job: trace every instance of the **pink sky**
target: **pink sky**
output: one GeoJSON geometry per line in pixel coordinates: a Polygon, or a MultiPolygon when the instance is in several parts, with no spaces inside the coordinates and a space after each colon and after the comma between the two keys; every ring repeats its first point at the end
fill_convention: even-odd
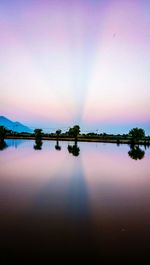
{"type": "Polygon", "coordinates": [[[150,77],[149,73],[150,65],[150,2],[145,0],[115,0],[95,1],[89,0],[67,1],[17,1],[0,1],[0,87],[1,91],[0,98],[0,114],[12,119],[24,122],[31,126],[46,126],[78,123],[82,125],[97,126],[104,123],[129,124],[149,124],[150,104],[150,77]]]}

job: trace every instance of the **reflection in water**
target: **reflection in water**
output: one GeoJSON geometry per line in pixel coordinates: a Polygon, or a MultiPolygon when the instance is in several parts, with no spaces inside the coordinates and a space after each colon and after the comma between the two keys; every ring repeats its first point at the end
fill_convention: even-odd
{"type": "Polygon", "coordinates": [[[149,164],[150,150],[147,150],[144,159],[135,162],[128,155],[128,145],[122,145],[118,148],[113,144],[91,143],[80,143],[81,151],[79,157],[75,159],[69,153],[73,154],[73,149],[80,147],[71,144],[67,151],[68,142],[61,142],[62,149],[60,153],[55,151],[55,144],[60,145],[54,141],[45,141],[41,152],[35,152],[33,149],[34,142],[31,140],[25,142],[17,148],[7,148],[5,152],[0,152],[0,229],[1,241],[0,243],[2,264],[9,264],[8,259],[10,258],[15,264],[19,264],[20,260],[27,261],[26,264],[30,261],[40,260],[42,264],[46,264],[46,258],[50,263],[55,264],[57,260],[62,261],[70,260],[64,264],[72,264],[72,259],[78,260],[82,258],[90,260],[92,264],[136,264],[136,262],[132,262],[132,258],[142,259],[141,264],[147,264],[143,261],[149,251],[150,233],[150,191],[149,164]],[[118,258],[119,262],[115,262],[118,258]],[[121,262],[125,259],[126,262],[121,262]]]}
{"type": "Polygon", "coordinates": [[[4,140],[0,140],[0,149],[1,151],[8,147],[5,141],[4,140]]]}
{"type": "Polygon", "coordinates": [[[57,139],[56,143],[55,148],[58,152],[59,151],[61,150],[61,146],[59,145],[59,141],[57,139]]]}
{"type": "Polygon", "coordinates": [[[24,143],[25,143],[26,140],[20,139],[15,139],[17,140],[12,139],[8,139],[10,140],[7,140],[7,146],[9,147],[13,147],[18,148],[18,146],[24,143]]]}
{"type": "Polygon", "coordinates": [[[74,145],[68,145],[68,152],[72,154],[74,156],[79,156],[80,152],[80,148],[78,146],[76,141],[74,145]]]}
{"type": "MultiPolygon", "coordinates": [[[[130,157],[135,160],[140,160],[144,158],[145,156],[145,151],[140,148],[139,145],[130,144],[130,149],[128,152],[129,157],[130,157]]],[[[12,139],[7,140],[5,141],[0,141],[0,149],[1,151],[9,147],[13,147],[17,148],[22,144],[26,142],[28,140],[12,139]]],[[[72,154],[74,156],[79,156],[80,152],[80,149],[76,141],[74,145],[68,145],[67,150],[68,148],[68,152],[72,154]]],[[[36,150],[42,150],[42,146],[43,144],[42,139],[38,139],[34,141],[36,142],[35,143],[34,148],[36,150]]],[[[59,140],[57,140],[56,143],[55,148],[57,151],[61,151],[61,147],[59,143],[59,140]]],[[[143,145],[145,150],[149,149],[150,145],[147,143],[143,145]]],[[[121,146],[120,143],[117,143],[116,146],[121,146]]],[[[96,143],[95,146],[98,146],[98,143],[96,143]]],[[[87,144],[89,144],[88,142],[87,144]]]]}
{"type": "Polygon", "coordinates": [[[116,145],[119,147],[120,146],[120,142],[118,140],[116,145]]]}
{"type": "Polygon", "coordinates": [[[89,215],[89,206],[88,189],[84,174],[82,167],[81,161],[77,162],[76,160],[74,166],[74,167],[71,178],[70,177],[69,195],[68,199],[69,203],[69,210],[72,217],[73,218],[79,219],[82,218],[87,220],[85,221],[88,221],[89,215]]]}
{"type": "Polygon", "coordinates": [[[128,154],[132,159],[137,160],[139,159],[140,160],[144,158],[145,152],[137,145],[131,145],[130,148],[130,152],[129,150],[128,154]]]}
{"type": "Polygon", "coordinates": [[[34,149],[37,150],[41,150],[42,149],[42,145],[43,143],[41,139],[36,139],[35,142],[34,149]]]}
{"type": "Polygon", "coordinates": [[[149,148],[150,146],[150,144],[148,143],[144,144],[144,146],[145,150],[149,148]]]}

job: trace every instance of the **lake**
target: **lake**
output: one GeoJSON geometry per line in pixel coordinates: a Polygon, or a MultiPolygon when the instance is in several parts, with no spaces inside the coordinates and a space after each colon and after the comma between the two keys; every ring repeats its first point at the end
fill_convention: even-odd
{"type": "Polygon", "coordinates": [[[73,263],[73,261],[80,262],[81,260],[91,260],[93,264],[124,264],[130,265],[132,261],[137,261],[142,260],[142,265],[149,256],[150,236],[150,149],[142,147],[132,148],[127,145],[122,145],[98,143],[84,143],[79,142],[77,147],[71,142],[43,141],[43,145],[35,145],[35,142],[31,140],[6,140],[7,147],[0,151],[0,235],[1,241],[0,245],[1,251],[0,260],[1,264],[15,261],[15,264],[22,264],[26,262],[42,261],[49,260],[49,265],[52,260],[56,260],[53,264],[59,260],[73,263]]]}

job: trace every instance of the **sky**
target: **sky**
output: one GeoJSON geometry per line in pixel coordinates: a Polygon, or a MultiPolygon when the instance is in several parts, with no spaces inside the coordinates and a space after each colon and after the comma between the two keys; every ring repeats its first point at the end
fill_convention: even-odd
{"type": "Polygon", "coordinates": [[[150,34],[150,0],[20,0],[0,0],[0,114],[23,123],[31,127],[50,128],[66,128],[75,124],[80,124],[82,131],[93,131],[119,133],[126,132],[131,128],[136,126],[144,128],[150,135],[150,34]]]}

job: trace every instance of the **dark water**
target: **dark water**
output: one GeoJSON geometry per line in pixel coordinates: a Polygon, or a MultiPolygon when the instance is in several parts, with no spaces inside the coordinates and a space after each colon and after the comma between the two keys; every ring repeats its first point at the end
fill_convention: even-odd
{"type": "Polygon", "coordinates": [[[62,142],[58,143],[51,141],[46,141],[39,147],[35,145],[34,141],[14,140],[6,140],[7,147],[0,151],[0,264],[7,264],[15,262],[15,264],[25,264],[32,263],[39,261],[43,264],[53,264],[63,262],[70,264],[90,261],[90,264],[140,264],[147,264],[150,254],[150,149],[139,148],[143,153],[139,155],[135,155],[128,145],[121,145],[97,143],[79,143],[76,148],[73,143],[69,143],[70,149],[67,142],[62,142]]]}

